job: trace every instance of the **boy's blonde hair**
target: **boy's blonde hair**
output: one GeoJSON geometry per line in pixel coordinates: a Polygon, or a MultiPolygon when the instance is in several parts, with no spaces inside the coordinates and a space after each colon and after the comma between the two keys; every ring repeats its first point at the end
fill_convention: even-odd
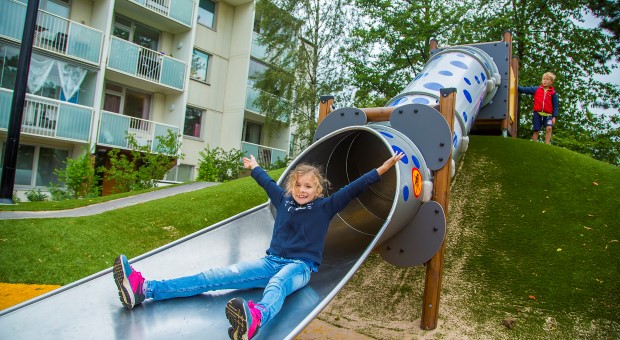
{"type": "Polygon", "coordinates": [[[318,197],[323,197],[323,192],[328,185],[329,185],[329,181],[323,175],[320,168],[316,166],[305,163],[300,163],[289,173],[286,184],[285,191],[286,189],[286,194],[291,195],[295,187],[296,182],[299,177],[307,174],[312,174],[316,186],[317,192],[318,197]]]}
{"type": "Polygon", "coordinates": [[[555,81],[556,75],[554,73],[550,72],[545,72],[542,77],[547,77],[551,79],[553,83],[555,81]]]}

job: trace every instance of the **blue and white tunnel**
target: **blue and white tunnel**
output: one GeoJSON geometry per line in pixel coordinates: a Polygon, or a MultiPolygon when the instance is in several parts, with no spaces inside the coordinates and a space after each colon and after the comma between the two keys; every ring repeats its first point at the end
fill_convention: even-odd
{"type": "Polygon", "coordinates": [[[394,107],[388,122],[369,123],[364,112],[356,108],[341,108],[330,113],[321,123],[315,135],[315,142],[290,165],[279,183],[283,183],[287,173],[298,164],[304,162],[323,166],[327,178],[333,185],[332,190],[337,190],[370,170],[379,166],[391,155],[400,150],[406,156],[376,184],[360,196],[335,218],[330,226],[325,247],[326,258],[332,252],[339,252],[361,242],[368,248],[377,249],[386,261],[399,266],[410,266],[422,264],[432,257],[440,247],[445,234],[445,218],[440,205],[430,200],[433,189],[433,171],[442,168],[448,160],[451,150],[453,166],[466,150],[469,133],[481,107],[489,103],[495,94],[500,81],[498,69],[490,56],[480,49],[468,45],[446,49],[434,55],[415,78],[402,92],[387,103],[386,107],[394,107]],[[450,136],[450,129],[446,121],[436,109],[440,98],[440,89],[456,88],[454,132],[450,136]]]}

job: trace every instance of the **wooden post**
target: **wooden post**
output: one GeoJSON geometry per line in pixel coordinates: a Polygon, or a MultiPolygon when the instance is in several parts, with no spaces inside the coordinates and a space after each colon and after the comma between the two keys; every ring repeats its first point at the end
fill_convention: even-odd
{"type": "Polygon", "coordinates": [[[334,96],[321,96],[320,99],[319,111],[318,124],[316,125],[320,125],[320,124],[325,117],[332,111],[332,106],[334,102],[334,96]]]}
{"type": "MultiPolygon", "coordinates": [[[[427,330],[435,329],[437,325],[441,286],[444,254],[446,242],[444,238],[442,245],[438,251],[426,264],[425,286],[423,300],[423,307],[421,321],[421,328],[427,330]]],[[[448,221],[448,211],[449,195],[451,175],[451,151],[450,156],[444,167],[436,171],[435,175],[433,199],[439,203],[442,207],[447,221],[448,221]]],[[[446,120],[450,128],[451,136],[454,134],[454,121],[456,90],[455,88],[445,88],[440,90],[440,95],[439,110],[446,120]]]]}

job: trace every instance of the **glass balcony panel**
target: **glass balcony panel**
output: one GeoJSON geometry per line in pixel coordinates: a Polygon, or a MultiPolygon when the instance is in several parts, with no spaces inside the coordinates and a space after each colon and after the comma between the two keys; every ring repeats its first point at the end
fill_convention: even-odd
{"type": "Polygon", "coordinates": [[[27,6],[23,3],[12,0],[0,0],[0,13],[2,13],[2,20],[0,20],[0,34],[4,36],[18,40],[22,40],[23,31],[27,6]]]}
{"type": "Polygon", "coordinates": [[[262,60],[265,60],[267,57],[267,52],[266,47],[260,44],[259,41],[260,34],[256,32],[253,32],[252,42],[251,53],[252,56],[262,60]]]}
{"type": "Polygon", "coordinates": [[[78,58],[90,61],[99,65],[100,59],[103,35],[102,32],[95,30],[83,25],[71,22],[70,25],[66,49],[67,54],[78,58]]]}
{"type": "Polygon", "coordinates": [[[180,90],[183,90],[184,86],[185,73],[186,69],[186,64],[175,59],[164,56],[163,60],[162,71],[161,83],[180,90]]]}
{"type": "Polygon", "coordinates": [[[278,149],[270,147],[246,142],[241,142],[241,150],[246,158],[253,154],[256,158],[258,163],[262,165],[271,165],[279,160],[283,160],[288,154],[285,150],[278,149]]]}
{"type": "Polygon", "coordinates": [[[90,135],[93,113],[92,109],[65,104],[60,104],[58,118],[56,123],[57,127],[56,135],[59,137],[84,141],[88,141],[90,135]]]}
{"type": "Polygon", "coordinates": [[[127,134],[129,130],[131,117],[103,111],[101,113],[98,141],[99,144],[116,147],[127,148],[127,134]]]}
{"type": "MultiPolygon", "coordinates": [[[[28,94],[25,101],[22,116],[21,132],[35,135],[52,137],[87,142],[89,139],[92,123],[92,118],[94,113],[92,108],[28,94]]],[[[9,129],[10,109],[12,100],[13,92],[5,89],[0,89],[0,128],[5,129],[9,129]]]]}
{"type": "Polygon", "coordinates": [[[244,154],[245,157],[250,157],[250,155],[258,155],[258,148],[259,146],[255,144],[244,142],[242,142],[241,146],[241,150],[244,154]]]}
{"type": "Polygon", "coordinates": [[[126,73],[130,74],[135,76],[137,71],[140,47],[127,41],[113,37],[111,40],[110,51],[108,59],[108,67],[126,73]]]}
{"type": "Polygon", "coordinates": [[[288,122],[288,116],[284,113],[288,112],[292,112],[293,108],[292,103],[285,99],[255,88],[251,85],[247,85],[246,104],[246,109],[257,113],[263,115],[261,109],[255,102],[262,92],[271,97],[276,103],[279,109],[282,114],[277,119],[284,123],[288,122]]]}
{"type": "Polygon", "coordinates": [[[192,25],[193,12],[194,8],[194,0],[171,0],[170,2],[171,4],[169,14],[170,18],[174,19],[188,26],[192,25]]]}
{"type": "Polygon", "coordinates": [[[12,101],[13,91],[9,91],[4,89],[0,89],[0,128],[4,129],[8,129],[10,117],[10,113],[12,101]]]}
{"type": "Polygon", "coordinates": [[[248,86],[247,89],[246,104],[246,108],[247,110],[259,113],[261,112],[260,108],[255,104],[254,105],[255,100],[259,97],[260,91],[251,86],[248,86]]]}
{"type": "Polygon", "coordinates": [[[179,134],[180,128],[176,126],[164,124],[105,111],[102,111],[100,122],[100,129],[98,139],[98,144],[127,149],[131,148],[127,140],[127,136],[131,134],[139,147],[145,146],[149,146],[151,151],[155,151],[158,145],[156,136],[166,136],[168,130],[172,130],[175,134],[179,134]]]}
{"type": "Polygon", "coordinates": [[[179,60],[165,55],[159,52],[151,50],[118,38],[112,36],[108,61],[108,67],[134,76],[174,88],[180,90],[184,90],[184,80],[187,68],[187,64],[179,60]]]}
{"type": "Polygon", "coordinates": [[[160,146],[160,141],[156,138],[159,136],[166,138],[169,130],[173,132],[175,135],[179,135],[179,128],[171,125],[157,123],[155,124],[154,135],[152,150],[153,152],[157,151],[160,146]]]}

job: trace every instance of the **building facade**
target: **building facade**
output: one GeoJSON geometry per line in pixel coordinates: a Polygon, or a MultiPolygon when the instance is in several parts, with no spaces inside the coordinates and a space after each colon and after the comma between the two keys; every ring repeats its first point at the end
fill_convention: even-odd
{"type": "MultiPolygon", "coordinates": [[[[289,154],[293,132],[289,126],[267,133],[263,125],[265,118],[253,102],[260,91],[252,87],[250,75],[268,66],[261,60],[264,51],[257,43],[257,34],[254,30],[254,1],[244,0],[40,0],[22,122],[15,183],[17,194],[36,189],[45,190],[49,183],[55,182],[54,169],[64,167],[65,160],[88,152],[94,155],[98,164],[106,164],[106,153],[113,148],[128,149],[127,134],[133,134],[139,145],[157,146],[156,136],[167,134],[169,130],[180,136],[184,156],[164,179],[174,182],[194,181],[200,157],[198,153],[206,148],[237,149],[258,156],[262,163],[273,163],[289,154]]],[[[0,153],[4,151],[26,10],[28,0],[0,0],[0,153]]]]}

